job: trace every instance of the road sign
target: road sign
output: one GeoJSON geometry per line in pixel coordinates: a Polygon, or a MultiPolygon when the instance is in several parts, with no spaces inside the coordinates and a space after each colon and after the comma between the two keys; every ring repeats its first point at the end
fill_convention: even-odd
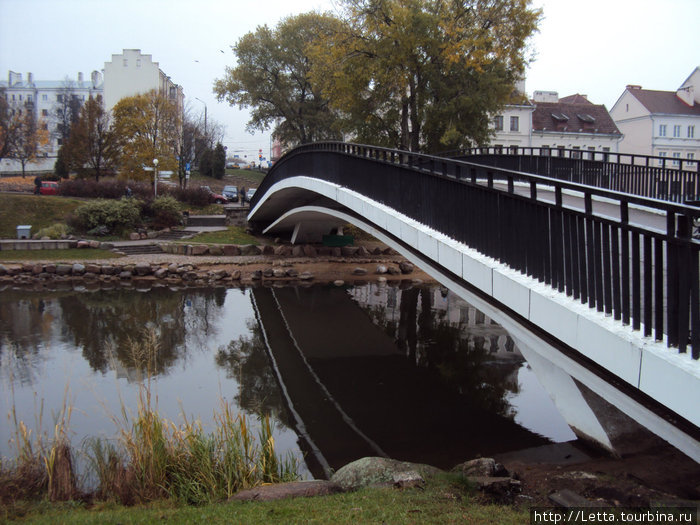
{"type": "Polygon", "coordinates": [[[154,167],[143,166],[143,169],[146,171],[154,171],[154,167]]]}
{"type": "Polygon", "coordinates": [[[174,172],[173,171],[169,171],[165,170],[167,171],[160,171],[159,174],[160,178],[164,178],[169,179],[174,172]]]}

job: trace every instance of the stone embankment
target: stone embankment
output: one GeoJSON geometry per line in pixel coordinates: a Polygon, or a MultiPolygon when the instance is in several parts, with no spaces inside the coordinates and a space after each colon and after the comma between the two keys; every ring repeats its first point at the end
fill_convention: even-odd
{"type": "MultiPolygon", "coordinates": [[[[121,264],[110,260],[91,262],[29,262],[13,264],[0,264],[0,289],[9,286],[21,286],[35,289],[128,286],[143,288],[158,286],[232,286],[241,283],[283,284],[310,283],[320,279],[327,282],[344,283],[343,279],[365,276],[371,273],[379,280],[400,279],[414,272],[413,265],[402,259],[386,255],[365,258],[357,257],[320,257],[307,249],[312,247],[294,247],[286,259],[282,254],[288,251],[274,249],[271,255],[261,255],[270,251],[256,247],[259,252],[239,246],[240,256],[220,257],[200,257],[160,254],[151,256],[124,257],[121,264]],[[305,257],[292,257],[301,252],[305,257]],[[319,276],[314,273],[318,268],[319,276]]],[[[360,249],[352,253],[363,253],[360,249]]]]}

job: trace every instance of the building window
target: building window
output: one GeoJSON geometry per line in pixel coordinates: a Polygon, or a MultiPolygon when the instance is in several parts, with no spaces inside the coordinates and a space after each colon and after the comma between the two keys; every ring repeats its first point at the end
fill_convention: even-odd
{"type": "Polygon", "coordinates": [[[603,160],[604,162],[608,162],[609,158],[610,147],[603,147],[603,160]]]}
{"type": "Polygon", "coordinates": [[[511,116],[510,119],[510,131],[519,131],[519,117],[517,116],[511,116]]]}
{"type": "Polygon", "coordinates": [[[680,137],[681,133],[681,126],[679,125],[674,125],[673,130],[673,137],[680,137]]]}
{"type": "Polygon", "coordinates": [[[588,147],[589,155],[589,159],[591,160],[595,160],[595,154],[596,148],[594,147],[588,147]]]}
{"type": "Polygon", "coordinates": [[[57,96],[57,102],[61,103],[62,101],[63,103],[63,95],[59,94],[57,96]]]}
{"type": "Polygon", "coordinates": [[[47,94],[43,94],[42,97],[42,101],[48,101],[48,96],[47,94]]]}
{"type": "Polygon", "coordinates": [[[663,125],[659,125],[659,136],[661,137],[665,137],[666,135],[666,126],[664,123],[663,125]]]}
{"type": "Polygon", "coordinates": [[[128,67],[128,59],[123,59],[123,67],[128,67]]]}
{"type": "Polygon", "coordinates": [[[551,154],[551,149],[549,145],[542,145],[540,149],[540,155],[543,156],[550,156],[551,154]]]}
{"type": "Polygon", "coordinates": [[[498,116],[494,117],[494,127],[496,131],[503,131],[504,121],[504,117],[502,116],[498,116]]]}
{"type": "Polygon", "coordinates": [[[659,165],[661,166],[665,166],[665,159],[667,156],[667,152],[659,152],[659,157],[661,157],[659,160],[659,165]]]}
{"type": "Polygon", "coordinates": [[[694,125],[690,125],[687,129],[687,137],[690,138],[694,138],[694,125]]]}
{"type": "Polygon", "coordinates": [[[581,148],[578,146],[573,146],[572,148],[573,150],[571,154],[571,157],[575,159],[580,159],[581,157],[581,151],[580,153],[581,148]]]}
{"type": "Polygon", "coordinates": [[[565,155],[565,146],[563,145],[558,145],[557,148],[559,157],[564,157],[565,155]]]}
{"type": "Polygon", "coordinates": [[[136,67],[141,67],[141,59],[137,59],[136,63],[136,67]]]}
{"type": "Polygon", "coordinates": [[[42,112],[42,116],[47,117],[48,117],[48,111],[47,109],[43,109],[42,112]]]}
{"type": "Polygon", "coordinates": [[[687,159],[689,160],[693,160],[694,158],[694,153],[688,153],[687,155],[687,159]]]}
{"type": "MultiPolygon", "coordinates": [[[[675,152],[671,154],[674,159],[680,159],[681,157],[681,153],[679,152],[675,152]]],[[[679,161],[678,160],[674,160],[673,163],[674,166],[678,166],[679,165],[679,161]]]]}
{"type": "Polygon", "coordinates": [[[27,101],[29,102],[33,102],[33,98],[32,95],[27,95],[27,101]]]}

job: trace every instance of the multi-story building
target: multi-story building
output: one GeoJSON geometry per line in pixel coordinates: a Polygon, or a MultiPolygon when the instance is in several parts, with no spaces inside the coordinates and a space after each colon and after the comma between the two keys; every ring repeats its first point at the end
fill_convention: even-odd
{"type": "Polygon", "coordinates": [[[625,134],[620,147],[625,152],[663,157],[658,162],[662,164],[666,163],[664,157],[671,159],[672,165],[681,165],[680,159],[700,160],[700,67],[696,67],[694,71],[676,91],[663,91],[642,89],[640,85],[628,85],[613,107],[610,112],[618,127],[625,134]]]}
{"type": "MultiPolygon", "coordinates": [[[[28,73],[24,80],[22,74],[10,71],[7,82],[0,80],[0,91],[4,92],[10,112],[19,112],[32,111],[35,116],[49,131],[50,142],[43,149],[42,156],[47,157],[55,157],[57,151],[61,144],[63,134],[61,128],[63,124],[62,114],[64,110],[72,105],[79,106],[91,96],[103,93],[103,81],[102,74],[97,71],[93,71],[88,81],[84,79],[83,73],[78,73],[77,80],[66,77],[64,80],[35,80],[32,73],[28,73]]],[[[3,159],[3,166],[12,164],[11,159],[3,159]]]]}
{"type": "MultiPolygon", "coordinates": [[[[176,103],[180,113],[184,108],[184,95],[182,87],[174,83],[159,67],[158,63],[152,61],[151,55],[143,55],[139,49],[124,49],[122,54],[112,55],[112,61],[105,62],[103,72],[93,71],[89,80],[85,80],[82,73],[78,74],[77,80],[67,78],[61,81],[50,81],[34,80],[33,73],[28,73],[25,81],[22,74],[10,71],[7,82],[0,80],[0,88],[9,104],[10,111],[33,111],[35,116],[49,130],[50,142],[43,150],[40,158],[32,164],[31,169],[43,171],[53,169],[57,152],[62,143],[64,120],[61,118],[66,107],[77,108],[91,96],[102,95],[105,108],[110,111],[120,99],[153,90],[163,93],[176,103]]],[[[19,171],[22,167],[13,159],[1,159],[0,164],[0,171],[19,171]]]]}
{"type": "Polygon", "coordinates": [[[104,63],[104,103],[106,109],[111,110],[122,98],[155,90],[176,102],[180,111],[184,109],[184,93],[182,87],[174,83],[159,67],[158,62],[153,62],[151,55],[141,53],[140,49],[124,49],[122,54],[112,54],[112,60],[104,63]]]}
{"type": "Polygon", "coordinates": [[[556,91],[535,91],[532,98],[529,102],[517,105],[507,105],[501,113],[493,117],[492,126],[495,133],[490,145],[506,149],[516,147],[532,147],[546,150],[567,149],[595,152],[617,152],[619,143],[622,136],[604,105],[592,104],[585,95],[578,94],[560,99],[556,91]]]}

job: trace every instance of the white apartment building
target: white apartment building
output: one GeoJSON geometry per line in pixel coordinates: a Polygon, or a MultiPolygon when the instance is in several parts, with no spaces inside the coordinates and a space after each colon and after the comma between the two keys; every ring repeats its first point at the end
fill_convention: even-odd
{"type": "MultiPolygon", "coordinates": [[[[662,91],[642,89],[640,85],[628,85],[610,112],[618,127],[625,135],[620,147],[625,152],[656,156],[672,159],[671,165],[681,166],[680,159],[693,160],[700,159],[700,67],[697,67],[676,91],[662,91]]],[[[659,165],[667,162],[661,159],[659,165]]],[[[697,169],[694,165],[691,169],[697,169]]]]}
{"type": "Polygon", "coordinates": [[[184,107],[184,93],[182,87],[174,83],[159,67],[158,62],[154,62],[150,54],[142,54],[139,49],[124,49],[121,54],[112,54],[112,60],[104,63],[104,103],[106,109],[111,110],[119,100],[125,97],[146,93],[154,89],[160,93],[164,94],[176,102],[181,112],[184,107]]]}
{"type": "MultiPolygon", "coordinates": [[[[67,77],[63,80],[35,80],[32,73],[27,73],[26,79],[19,73],[9,71],[7,81],[0,81],[0,91],[4,92],[10,111],[21,112],[30,111],[34,112],[35,117],[47,127],[50,133],[50,143],[44,148],[43,157],[55,157],[57,151],[61,144],[61,136],[57,111],[64,106],[63,97],[75,98],[80,105],[90,97],[102,93],[103,87],[102,73],[93,70],[89,80],[84,79],[83,73],[78,73],[77,78],[73,79],[67,77]]],[[[14,162],[9,159],[3,159],[2,166],[7,167],[14,162]]],[[[53,158],[48,169],[53,169],[53,158]]]]}
{"type": "MultiPolygon", "coordinates": [[[[61,145],[61,136],[57,114],[65,96],[75,97],[80,105],[91,96],[102,95],[105,108],[111,110],[121,98],[147,92],[154,89],[165,94],[177,103],[180,112],[184,111],[184,95],[182,87],[174,83],[159,67],[158,62],[153,62],[151,55],[143,55],[139,49],[126,49],[120,54],[112,55],[112,61],[105,62],[103,72],[93,71],[87,81],[80,72],[76,79],[67,78],[60,81],[35,80],[32,73],[27,74],[26,79],[22,79],[22,74],[10,71],[7,82],[0,80],[0,89],[9,103],[10,111],[33,111],[36,117],[46,124],[50,132],[50,143],[45,147],[41,157],[30,165],[30,170],[49,171],[53,170],[58,149],[61,145]]],[[[13,159],[1,159],[0,164],[0,171],[21,171],[21,165],[13,159]]]]}

